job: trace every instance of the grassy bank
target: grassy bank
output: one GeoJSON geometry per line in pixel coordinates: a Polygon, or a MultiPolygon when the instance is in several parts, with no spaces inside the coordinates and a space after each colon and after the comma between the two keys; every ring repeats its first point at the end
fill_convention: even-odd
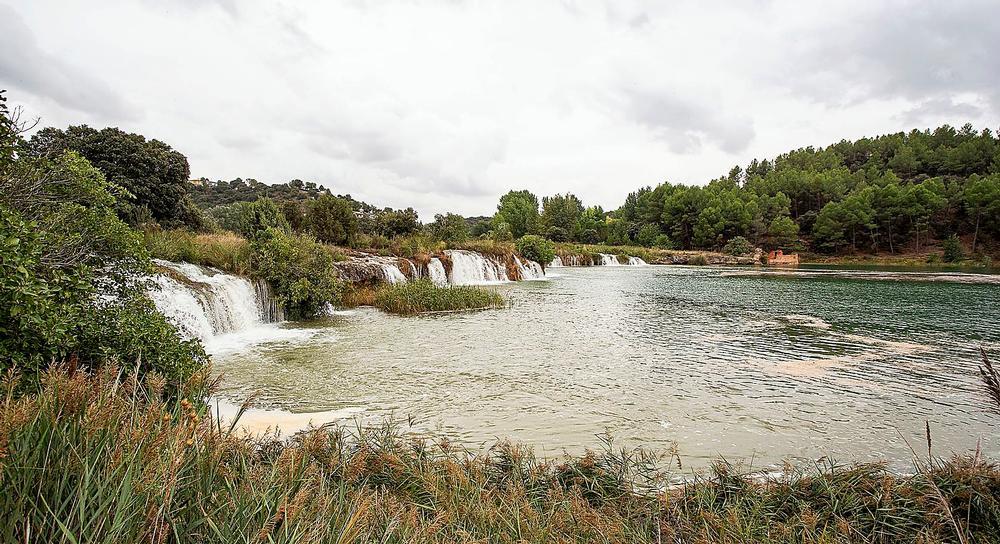
{"type": "Polygon", "coordinates": [[[941,251],[930,251],[918,253],[897,253],[828,255],[813,253],[800,253],[800,261],[805,264],[821,264],[867,266],[904,267],[922,267],[964,269],[995,270],[1000,262],[987,255],[981,255],[954,262],[945,262],[941,257],[941,251]]]}
{"type": "Polygon", "coordinates": [[[506,300],[494,290],[472,286],[456,286],[440,287],[425,279],[404,283],[383,285],[375,290],[371,304],[386,312],[405,315],[434,312],[447,312],[482,309],[500,308],[506,306],[506,300]]]}
{"type": "MultiPolygon", "coordinates": [[[[213,420],[206,407],[186,401],[161,401],[162,380],[151,374],[141,383],[109,367],[94,378],[60,369],[48,370],[39,393],[16,397],[17,375],[7,375],[0,390],[0,539],[6,542],[332,542],[343,543],[450,542],[991,542],[1000,532],[1000,469],[980,459],[955,459],[922,465],[914,476],[893,475],[878,465],[839,466],[821,465],[807,473],[789,470],[772,478],[746,477],[722,462],[711,472],[678,487],[668,487],[656,455],[609,448],[573,458],[542,461],[525,448],[502,442],[477,455],[447,444],[405,437],[389,427],[316,430],[282,443],[268,438],[246,438],[213,420]]],[[[207,393],[203,371],[181,389],[196,398],[207,393]]]]}

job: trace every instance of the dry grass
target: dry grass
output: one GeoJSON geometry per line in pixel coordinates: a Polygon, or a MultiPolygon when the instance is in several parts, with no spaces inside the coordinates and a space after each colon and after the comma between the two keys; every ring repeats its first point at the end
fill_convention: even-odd
{"type": "Polygon", "coordinates": [[[172,261],[181,261],[218,268],[231,273],[245,275],[250,274],[250,250],[248,242],[240,236],[230,232],[200,234],[182,230],[151,230],[144,233],[145,244],[154,258],[172,261]]]}
{"type": "MultiPolygon", "coordinates": [[[[643,451],[607,448],[578,457],[543,461],[524,448],[501,441],[483,454],[471,454],[442,441],[408,438],[390,426],[313,430],[286,442],[243,437],[213,419],[204,404],[162,400],[163,380],[151,374],[142,383],[109,367],[94,378],[57,368],[45,374],[40,392],[16,396],[17,376],[9,373],[0,389],[0,537],[0,542],[170,542],[505,543],[528,542],[724,542],[995,542],[1000,530],[1000,470],[981,459],[956,459],[923,465],[915,476],[898,476],[877,465],[842,466],[822,465],[808,473],[792,470],[773,478],[745,477],[726,463],[678,488],[665,488],[662,459],[643,451]]],[[[180,389],[195,399],[210,393],[203,373],[180,389]]]]}

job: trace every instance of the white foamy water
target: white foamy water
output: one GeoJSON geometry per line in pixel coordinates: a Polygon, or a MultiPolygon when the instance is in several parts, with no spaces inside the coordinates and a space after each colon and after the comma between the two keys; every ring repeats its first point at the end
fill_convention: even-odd
{"type": "Polygon", "coordinates": [[[644,260],[638,257],[630,256],[629,258],[628,265],[633,266],[646,266],[647,264],[644,260]]]}
{"type": "Polygon", "coordinates": [[[381,264],[383,273],[387,282],[393,284],[406,282],[407,278],[402,272],[396,264],[381,264]]]}
{"type": "Polygon", "coordinates": [[[564,265],[560,256],[556,255],[553,259],[549,264],[548,266],[551,267],[561,267],[564,265]]]}
{"type": "Polygon", "coordinates": [[[621,266],[617,256],[613,255],[600,253],[601,261],[600,265],[605,266],[621,266]]]}
{"type": "Polygon", "coordinates": [[[436,257],[430,260],[427,266],[429,279],[436,285],[443,286],[448,285],[448,277],[442,262],[436,257]]]}
{"type": "Polygon", "coordinates": [[[518,257],[514,255],[514,259],[520,271],[522,280],[541,280],[546,278],[543,270],[539,263],[528,259],[522,260],[518,257]]]}
{"type": "Polygon", "coordinates": [[[464,250],[448,250],[444,252],[449,257],[452,263],[452,268],[449,278],[449,283],[456,285],[477,285],[501,283],[510,281],[506,272],[506,267],[494,260],[478,253],[464,250]]]}
{"type": "Polygon", "coordinates": [[[302,337],[302,331],[282,329],[273,324],[283,320],[283,313],[270,294],[268,286],[262,281],[253,282],[243,277],[227,274],[215,269],[191,264],[156,260],[156,264],[172,271],[175,275],[159,274],[153,277],[154,287],[149,294],[158,310],[188,338],[196,338],[204,344],[207,352],[214,354],[240,349],[252,343],[302,337]]]}

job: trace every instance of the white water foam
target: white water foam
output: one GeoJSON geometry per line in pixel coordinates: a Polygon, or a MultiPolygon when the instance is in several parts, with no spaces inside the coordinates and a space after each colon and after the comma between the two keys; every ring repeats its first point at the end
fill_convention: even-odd
{"type": "Polygon", "coordinates": [[[402,272],[397,265],[391,264],[381,264],[383,274],[387,282],[393,284],[406,282],[407,278],[402,272]]]}
{"type": "Polygon", "coordinates": [[[546,280],[544,271],[539,263],[528,259],[522,260],[515,255],[514,259],[519,269],[522,280],[532,281],[533,280],[546,280]]]}
{"type": "Polygon", "coordinates": [[[510,281],[507,275],[505,266],[495,260],[474,252],[462,250],[448,250],[444,253],[449,257],[452,263],[452,267],[448,282],[454,285],[478,285],[504,283],[510,281]]]}
{"type": "Polygon", "coordinates": [[[427,267],[430,280],[437,286],[444,286],[448,284],[448,278],[447,273],[440,259],[433,257],[428,263],[427,267]]]}

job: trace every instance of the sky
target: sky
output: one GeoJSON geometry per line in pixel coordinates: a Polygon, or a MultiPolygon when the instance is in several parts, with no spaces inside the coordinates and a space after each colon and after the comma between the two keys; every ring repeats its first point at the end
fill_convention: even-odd
{"type": "Polygon", "coordinates": [[[379,206],[414,207],[427,222],[437,213],[491,215],[501,194],[526,187],[540,196],[571,191],[587,203],[614,209],[636,188],[663,182],[702,184],[756,158],[768,158],[794,148],[945,124],[998,129],[1000,115],[1000,3],[993,1],[690,1],[355,0],[303,2],[248,0],[153,0],[82,2],[47,0],[0,0],[0,89],[44,126],[115,126],[166,142],[189,158],[193,178],[253,178],[265,183],[309,180],[379,206]]]}

